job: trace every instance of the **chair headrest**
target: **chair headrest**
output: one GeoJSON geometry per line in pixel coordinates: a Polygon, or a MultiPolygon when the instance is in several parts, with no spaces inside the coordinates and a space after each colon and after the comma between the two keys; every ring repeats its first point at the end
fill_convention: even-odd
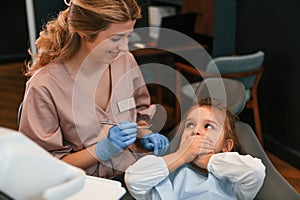
{"type": "Polygon", "coordinates": [[[231,109],[234,113],[238,114],[241,113],[245,106],[246,102],[246,93],[244,85],[240,82],[241,81],[225,78],[207,78],[202,81],[199,85],[195,93],[197,98],[193,100],[198,102],[198,99],[202,99],[207,97],[216,98],[220,100],[231,109]]]}

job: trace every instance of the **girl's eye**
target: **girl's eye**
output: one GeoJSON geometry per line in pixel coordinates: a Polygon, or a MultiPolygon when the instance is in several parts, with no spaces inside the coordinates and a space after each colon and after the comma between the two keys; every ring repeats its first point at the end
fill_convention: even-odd
{"type": "Polygon", "coordinates": [[[213,129],[213,126],[210,124],[205,124],[204,128],[207,129],[213,129]]]}
{"type": "Polygon", "coordinates": [[[194,124],[191,122],[187,123],[185,126],[186,128],[190,128],[194,127],[194,124]]]}

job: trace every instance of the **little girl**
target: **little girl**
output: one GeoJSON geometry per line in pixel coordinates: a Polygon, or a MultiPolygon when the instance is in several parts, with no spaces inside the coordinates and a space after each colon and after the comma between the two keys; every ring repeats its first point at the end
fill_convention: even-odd
{"type": "MultiPolygon", "coordinates": [[[[265,167],[260,159],[247,155],[241,155],[241,147],[238,140],[235,129],[235,124],[238,119],[236,115],[228,109],[219,101],[215,99],[207,98],[200,101],[198,105],[194,106],[187,112],[184,123],[184,127],[179,127],[178,134],[182,134],[180,144],[176,151],[162,157],[158,157],[151,155],[146,156],[140,159],[126,170],[125,179],[128,188],[131,194],[137,199],[210,199],[214,200],[219,199],[253,199],[257,194],[263,183],[265,175],[265,167]]],[[[176,143],[176,136],[171,143],[176,143]]]]}

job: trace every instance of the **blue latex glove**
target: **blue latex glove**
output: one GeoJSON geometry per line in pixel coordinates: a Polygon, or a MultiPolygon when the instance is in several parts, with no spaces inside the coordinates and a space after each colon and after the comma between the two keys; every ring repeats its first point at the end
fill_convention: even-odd
{"type": "Polygon", "coordinates": [[[96,153],[98,157],[102,160],[107,160],[117,153],[131,144],[134,143],[137,137],[137,124],[133,122],[123,122],[119,124],[119,125],[111,127],[109,130],[108,137],[105,138],[99,141],[96,145],[96,153]]]}
{"type": "Polygon", "coordinates": [[[157,133],[150,133],[142,137],[141,142],[142,146],[148,151],[153,151],[154,155],[159,156],[160,156],[165,154],[167,150],[169,145],[169,141],[168,138],[161,134],[157,133]]]}

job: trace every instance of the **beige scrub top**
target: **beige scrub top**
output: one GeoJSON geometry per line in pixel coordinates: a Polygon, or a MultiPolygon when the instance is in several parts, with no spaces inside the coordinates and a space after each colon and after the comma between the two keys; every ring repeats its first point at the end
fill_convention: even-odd
{"type": "MultiPolygon", "coordinates": [[[[127,52],[111,64],[111,74],[112,92],[107,108],[104,110],[95,104],[93,97],[93,91],[85,91],[84,87],[89,89],[89,85],[81,86],[79,78],[73,79],[67,71],[63,64],[50,64],[42,68],[38,71],[27,81],[19,130],[48,151],[56,157],[60,158],[70,153],[82,150],[97,143],[101,138],[106,137],[106,131],[102,131],[103,125],[99,122],[104,121],[120,122],[125,120],[134,121],[143,120],[149,118],[150,108],[150,97],[141,72],[132,54],[127,52]]],[[[142,154],[137,154],[132,152],[141,152],[137,144],[133,144],[106,161],[102,161],[86,170],[86,174],[107,178],[113,178],[126,170],[128,166],[134,163],[142,154]]],[[[87,79],[84,83],[92,82],[92,80],[87,79]]],[[[91,83],[91,88],[95,87],[91,83]]],[[[96,88],[101,90],[101,86],[96,88]]]]}

